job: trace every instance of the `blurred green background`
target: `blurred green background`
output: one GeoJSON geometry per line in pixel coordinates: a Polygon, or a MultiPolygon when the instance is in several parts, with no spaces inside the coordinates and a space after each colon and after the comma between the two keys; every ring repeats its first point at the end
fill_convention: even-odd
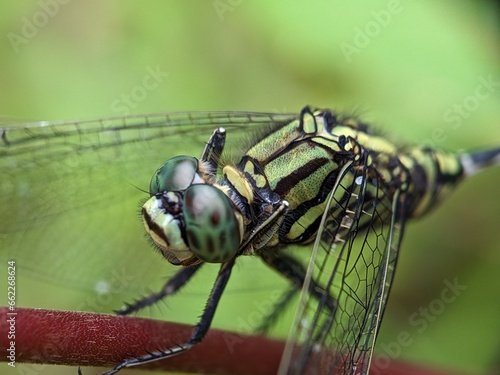
{"type": "MultiPolygon", "coordinates": [[[[224,0],[206,1],[150,1],[141,3],[130,1],[70,1],[42,0],[38,2],[0,2],[0,33],[4,36],[0,45],[0,115],[5,122],[75,119],[139,113],[191,110],[237,110],[297,112],[306,104],[361,113],[362,118],[399,139],[438,146],[453,151],[500,145],[500,43],[498,3],[491,1],[313,1],[305,3],[224,0]],[[156,84],[146,90],[136,91],[147,76],[156,76],[156,84]]],[[[478,374],[497,369],[500,352],[500,297],[498,277],[500,250],[498,183],[500,179],[499,167],[469,180],[438,210],[422,220],[408,225],[393,291],[378,342],[379,353],[387,352],[401,332],[409,332],[412,344],[401,348],[400,359],[478,374]],[[425,319],[425,326],[410,323],[422,317],[423,308],[436,312],[446,280],[468,286],[454,301],[425,319]]],[[[83,296],[46,285],[47,295],[20,291],[24,306],[58,307],[58,301],[72,298],[74,307],[83,296]]],[[[231,308],[222,311],[218,326],[230,327],[231,308]]],[[[195,307],[194,318],[200,313],[205,291],[199,292],[195,307]]],[[[41,368],[43,374],[56,374],[55,368],[41,368]]],[[[73,369],[57,369],[61,374],[74,373],[73,369]]],[[[170,319],[176,305],[166,308],[170,319]]],[[[3,221],[10,215],[2,210],[3,221]]]]}

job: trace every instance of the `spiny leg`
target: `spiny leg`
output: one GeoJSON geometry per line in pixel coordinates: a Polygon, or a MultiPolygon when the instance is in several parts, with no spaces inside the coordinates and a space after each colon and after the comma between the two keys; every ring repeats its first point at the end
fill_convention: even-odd
{"type": "Polygon", "coordinates": [[[203,263],[193,266],[184,268],[179,271],[172,277],[165,284],[159,292],[151,294],[131,304],[128,303],[119,310],[115,312],[119,315],[127,315],[140,310],[159,301],[167,296],[175,294],[179,290],[180,290],[201,267],[203,263]]]}
{"type": "Polygon", "coordinates": [[[112,370],[105,373],[104,375],[112,375],[124,368],[152,362],[173,356],[184,352],[188,350],[198,343],[202,341],[209,329],[219,302],[230,276],[232,268],[236,260],[234,259],[222,264],[211,292],[202,315],[189,340],[185,343],[172,348],[156,352],[152,352],[142,356],[124,361],[112,370]]]}
{"type": "Polygon", "coordinates": [[[220,127],[215,130],[210,137],[202,153],[201,158],[202,161],[208,162],[215,172],[217,169],[220,157],[222,153],[224,147],[226,135],[225,129],[220,127]]]}

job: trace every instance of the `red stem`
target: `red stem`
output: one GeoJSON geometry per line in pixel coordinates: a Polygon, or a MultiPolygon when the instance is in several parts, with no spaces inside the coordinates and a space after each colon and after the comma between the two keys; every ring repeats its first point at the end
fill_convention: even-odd
{"type": "MultiPolygon", "coordinates": [[[[17,308],[14,315],[9,316],[7,308],[0,307],[0,349],[2,353],[7,352],[11,341],[6,333],[9,328],[8,318],[15,317],[15,334],[16,362],[25,362],[66,365],[73,366],[102,366],[112,368],[124,359],[142,355],[149,351],[171,347],[184,342],[189,338],[193,328],[190,326],[133,317],[126,317],[80,312],[17,308]]],[[[250,337],[212,329],[203,342],[182,355],[139,367],[144,368],[157,368],[173,371],[231,374],[276,374],[284,343],[262,337],[250,337]]],[[[0,360],[5,361],[9,359],[2,355],[0,360]]]]}
{"type": "MultiPolygon", "coordinates": [[[[5,307],[0,307],[0,351],[6,354],[14,341],[16,362],[55,364],[73,366],[102,366],[112,368],[124,359],[142,355],[149,351],[167,348],[185,342],[192,332],[193,327],[185,325],[139,318],[81,312],[61,311],[24,308],[17,308],[12,312],[5,307]],[[15,333],[15,339],[9,339],[8,332],[15,333]],[[11,325],[12,317],[15,323],[11,325]]],[[[203,341],[192,349],[181,355],[140,367],[145,368],[196,373],[269,375],[276,374],[284,346],[283,342],[259,336],[248,336],[215,329],[211,329],[203,341]]],[[[412,374],[445,375],[449,373],[429,369],[392,360],[388,367],[381,372],[375,372],[385,375],[412,374]]],[[[9,361],[8,357],[1,355],[0,361],[9,361]]]]}

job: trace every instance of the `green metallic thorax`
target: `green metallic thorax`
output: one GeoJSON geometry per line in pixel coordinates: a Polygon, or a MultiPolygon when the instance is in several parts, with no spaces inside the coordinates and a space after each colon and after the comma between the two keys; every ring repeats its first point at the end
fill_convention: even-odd
{"type": "MultiPolygon", "coordinates": [[[[382,194],[391,200],[397,190],[401,192],[400,199],[404,199],[405,215],[409,217],[420,216],[435,204],[442,192],[449,190],[462,175],[462,169],[458,156],[416,147],[399,147],[374,133],[371,128],[348,118],[338,118],[334,113],[321,111],[310,112],[304,111],[298,119],[271,131],[247,151],[238,165],[225,168],[225,179],[219,183],[223,186],[228,184],[237,195],[232,197],[246,217],[250,232],[252,223],[260,220],[271,212],[274,203],[281,199],[289,202],[289,208],[278,230],[266,246],[291,243],[306,243],[314,239],[326,206],[326,199],[331,192],[341,169],[348,163],[352,163],[353,170],[364,168],[366,177],[377,175],[385,186],[368,186],[364,204],[371,204],[371,197],[382,194]]],[[[342,178],[343,187],[354,184],[352,172],[342,178]]],[[[334,197],[340,201],[344,192],[340,191],[334,197]]],[[[335,217],[335,207],[331,211],[335,217]]],[[[341,218],[335,222],[341,223],[341,218]]]]}

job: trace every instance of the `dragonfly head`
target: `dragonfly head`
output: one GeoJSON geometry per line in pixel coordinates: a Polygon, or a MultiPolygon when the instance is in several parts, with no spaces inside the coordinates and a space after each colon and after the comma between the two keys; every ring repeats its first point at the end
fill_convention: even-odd
{"type": "Polygon", "coordinates": [[[146,201],[142,208],[142,216],[145,227],[155,245],[166,259],[173,264],[187,266],[197,264],[201,262],[222,263],[234,257],[237,253],[242,237],[242,220],[229,198],[219,189],[210,183],[212,173],[209,168],[195,158],[187,156],[179,156],[169,160],[158,169],[151,180],[150,189],[150,199],[146,201]]]}

